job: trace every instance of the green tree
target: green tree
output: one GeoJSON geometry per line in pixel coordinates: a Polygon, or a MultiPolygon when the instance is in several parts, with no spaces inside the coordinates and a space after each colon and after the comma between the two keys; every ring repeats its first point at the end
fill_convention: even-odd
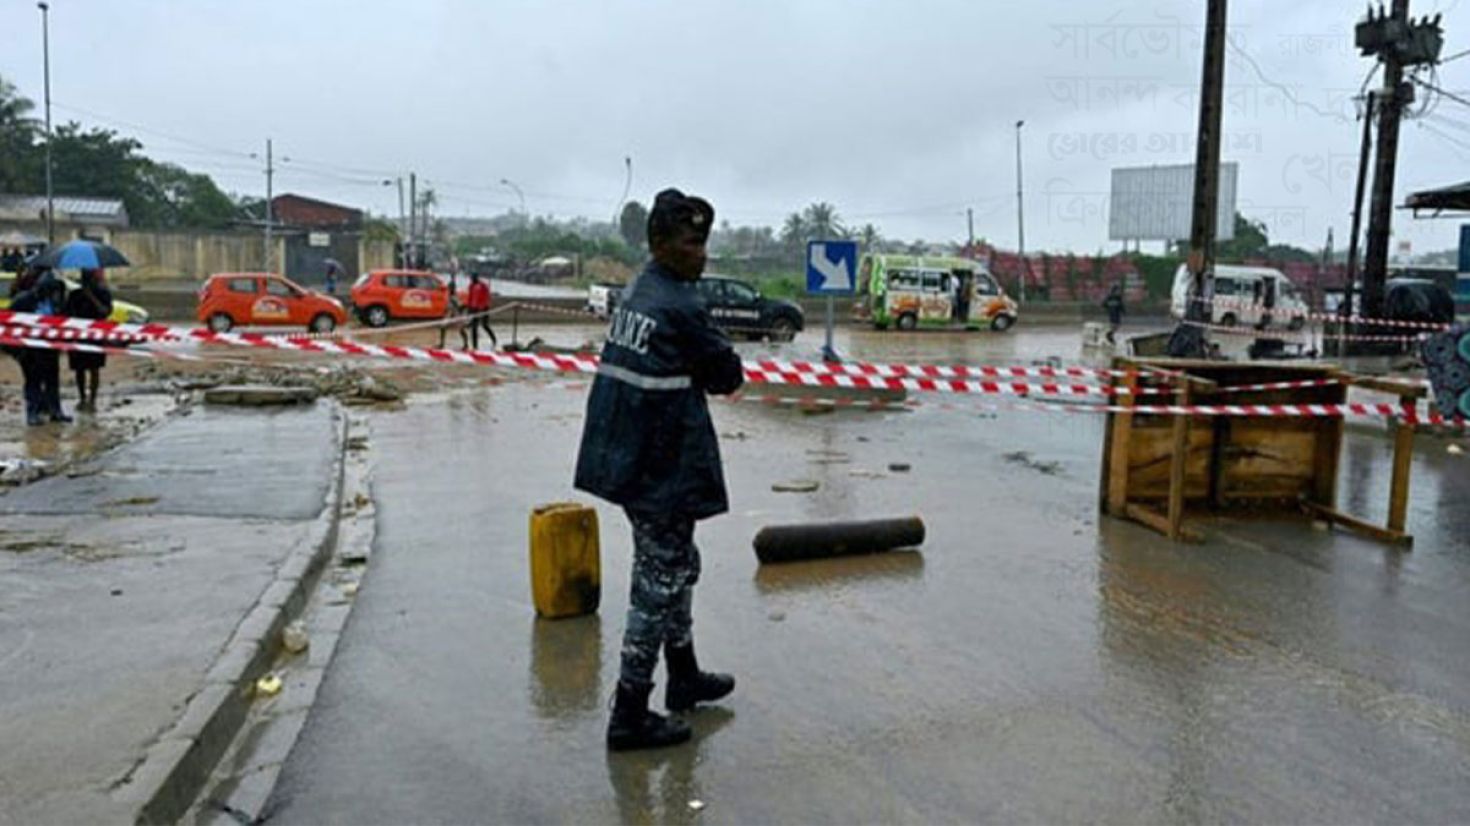
{"type": "Polygon", "coordinates": [[[835,206],[827,202],[815,202],[807,207],[803,214],[803,219],[806,226],[807,240],[834,239],[847,237],[849,233],[841,224],[835,206]]]}
{"type": "Polygon", "coordinates": [[[648,214],[648,210],[639,202],[635,200],[628,202],[623,208],[620,215],[618,228],[620,236],[629,247],[635,250],[641,249],[646,241],[648,214]]]}
{"type": "Polygon", "coordinates": [[[31,177],[37,165],[38,148],[36,144],[40,129],[35,119],[31,116],[34,106],[33,102],[20,94],[14,85],[0,76],[0,191],[21,192],[29,190],[31,177]]]}
{"type": "Polygon", "coordinates": [[[1216,247],[1216,258],[1223,262],[1240,262],[1250,258],[1262,258],[1269,243],[1266,226],[1263,222],[1253,221],[1237,212],[1234,217],[1234,238],[1229,241],[1219,242],[1216,247]]]}
{"type": "MultiPolygon", "coordinates": [[[[363,239],[370,242],[376,241],[393,243],[399,241],[399,234],[396,225],[386,218],[370,217],[364,220],[363,229],[363,239]]],[[[466,254],[461,249],[460,254],[466,254]]]]}
{"type": "Polygon", "coordinates": [[[227,229],[241,216],[239,208],[207,175],[192,173],[173,164],[157,163],[145,159],[138,171],[139,190],[149,203],[149,209],[154,211],[152,225],[165,228],[227,229]]]}
{"type": "Polygon", "coordinates": [[[800,213],[793,213],[788,216],[783,225],[780,235],[783,244],[789,252],[796,252],[811,238],[810,229],[805,217],[800,213]]]}

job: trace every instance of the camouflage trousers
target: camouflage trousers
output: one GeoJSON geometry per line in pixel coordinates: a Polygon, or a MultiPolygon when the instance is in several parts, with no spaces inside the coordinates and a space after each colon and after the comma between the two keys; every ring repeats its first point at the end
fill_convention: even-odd
{"type": "Polygon", "coordinates": [[[620,679],[626,684],[636,686],[651,684],[660,649],[665,644],[677,646],[692,643],[692,597],[701,569],[699,552],[693,541],[694,519],[676,514],[641,513],[626,511],[633,528],[634,552],[630,599],[621,655],[620,679]]]}

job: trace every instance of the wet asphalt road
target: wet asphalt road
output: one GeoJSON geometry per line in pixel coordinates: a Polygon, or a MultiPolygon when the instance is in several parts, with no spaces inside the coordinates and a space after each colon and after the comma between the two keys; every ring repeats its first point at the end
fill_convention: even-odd
{"type": "MultiPolygon", "coordinates": [[[[373,416],[379,532],[372,565],[311,719],[284,771],[269,811],[271,823],[715,821],[719,822],[1466,822],[1470,808],[1470,464],[1426,439],[1416,459],[1410,529],[1420,540],[1411,554],[1295,521],[1211,520],[1204,546],[1173,546],[1147,530],[1096,515],[1101,418],[978,412],[973,406],[928,404],[914,411],[813,416],[751,404],[715,406],[735,511],[700,526],[706,568],[696,598],[696,635],[705,665],[734,671],[742,681],[727,706],[694,713],[695,742],[662,752],[609,756],[601,745],[626,601],[629,540],[623,516],[601,505],[605,595],[600,616],[554,623],[534,619],[527,572],[527,521],[533,505],[575,497],[569,482],[585,389],[580,384],[510,384],[415,400],[406,411],[373,416]],[[916,513],[930,528],[923,552],[760,569],[749,540],[764,523],[916,513]],[[774,494],[770,483],[798,477],[822,482],[816,494],[774,494]],[[885,472],[897,461],[913,464],[907,475],[885,472]]],[[[876,338],[864,356],[994,363],[1040,355],[1052,345],[1018,336],[876,338]]],[[[1345,448],[1340,501],[1349,511],[1380,520],[1387,498],[1388,443],[1354,431],[1345,448]]]]}

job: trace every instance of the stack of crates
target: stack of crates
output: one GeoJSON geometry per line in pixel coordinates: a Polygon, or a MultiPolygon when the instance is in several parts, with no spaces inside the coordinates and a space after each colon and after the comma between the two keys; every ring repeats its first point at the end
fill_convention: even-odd
{"type": "Polygon", "coordinates": [[[1421,346],[1421,352],[1434,393],[1436,404],[1443,415],[1470,418],[1470,325],[1460,324],[1425,339],[1421,346]]]}

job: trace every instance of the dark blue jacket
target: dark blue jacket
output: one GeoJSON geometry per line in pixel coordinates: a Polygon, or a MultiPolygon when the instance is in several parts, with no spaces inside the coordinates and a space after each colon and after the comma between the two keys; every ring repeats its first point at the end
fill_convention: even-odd
{"type": "Polygon", "coordinates": [[[716,328],[693,282],[682,281],[651,261],[625,290],[612,318],[599,369],[590,392],[575,477],[576,487],[631,510],[679,514],[699,520],[729,510],[717,438],[708,411],[706,393],[729,394],[743,384],[743,368],[727,338],[716,328]]]}

